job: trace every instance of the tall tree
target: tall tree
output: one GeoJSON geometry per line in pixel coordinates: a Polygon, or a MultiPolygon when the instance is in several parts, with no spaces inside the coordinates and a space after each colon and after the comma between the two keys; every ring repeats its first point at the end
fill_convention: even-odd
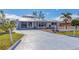
{"type": "Polygon", "coordinates": [[[39,13],[39,18],[44,19],[45,17],[44,13],[41,11],[39,13]]]}
{"type": "Polygon", "coordinates": [[[60,13],[64,16],[61,16],[61,18],[64,18],[66,28],[65,26],[66,30],[67,28],[67,24],[69,19],[70,21],[72,19],[71,15],[73,14],[69,13],[60,13]]]}
{"type": "Polygon", "coordinates": [[[38,15],[37,16],[37,11],[33,11],[33,15],[37,17],[38,15]]]}

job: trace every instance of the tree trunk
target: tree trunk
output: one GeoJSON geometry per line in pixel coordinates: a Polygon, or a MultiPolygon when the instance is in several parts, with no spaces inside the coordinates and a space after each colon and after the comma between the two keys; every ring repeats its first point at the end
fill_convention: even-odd
{"type": "Polygon", "coordinates": [[[11,29],[9,29],[10,39],[11,46],[13,44],[12,33],[11,29]]]}

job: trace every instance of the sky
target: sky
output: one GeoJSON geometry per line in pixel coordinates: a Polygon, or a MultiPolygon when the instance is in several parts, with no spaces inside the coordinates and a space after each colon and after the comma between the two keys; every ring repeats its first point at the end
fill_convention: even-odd
{"type": "Polygon", "coordinates": [[[79,15],[79,9],[1,9],[5,12],[3,13],[11,14],[19,16],[25,15],[32,14],[33,11],[37,11],[37,12],[41,11],[45,14],[45,18],[49,19],[53,19],[61,15],[61,13],[67,12],[71,12],[70,13],[79,15]]]}

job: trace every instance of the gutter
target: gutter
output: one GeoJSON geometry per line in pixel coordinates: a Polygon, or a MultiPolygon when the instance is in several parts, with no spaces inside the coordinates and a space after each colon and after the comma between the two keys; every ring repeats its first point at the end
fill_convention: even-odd
{"type": "Polygon", "coordinates": [[[14,50],[21,41],[22,40],[19,40],[15,42],[8,50],[14,50]]]}

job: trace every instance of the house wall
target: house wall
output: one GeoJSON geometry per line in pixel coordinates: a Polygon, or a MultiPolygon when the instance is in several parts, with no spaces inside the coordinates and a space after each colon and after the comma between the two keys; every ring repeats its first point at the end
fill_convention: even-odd
{"type": "MultiPolygon", "coordinates": [[[[75,26],[72,26],[71,23],[66,23],[68,24],[63,23],[59,23],[58,28],[59,31],[73,31],[75,28],[75,26]],[[67,29],[66,27],[67,25],[67,29]]],[[[79,31],[79,27],[78,25],[76,30],[79,31]]]]}
{"type": "Polygon", "coordinates": [[[25,22],[21,21],[18,21],[17,25],[17,29],[20,30],[33,29],[48,29],[46,28],[51,29],[55,29],[56,27],[56,23],[54,22],[42,21],[23,21],[25,22]]]}

